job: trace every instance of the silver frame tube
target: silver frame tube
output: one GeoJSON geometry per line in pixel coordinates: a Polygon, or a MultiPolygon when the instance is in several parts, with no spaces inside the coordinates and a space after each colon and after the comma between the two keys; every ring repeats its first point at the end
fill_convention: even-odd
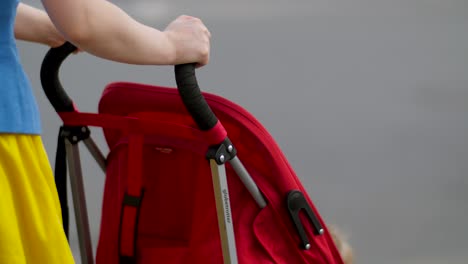
{"type": "Polygon", "coordinates": [[[81,260],[82,263],[90,264],[94,264],[94,259],[88,218],[84,186],[79,153],[79,149],[77,144],[72,144],[67,138],[65,142],[70,176],[70,182],[72,193],[74,209],[79,241],[81,260]]]}
{"type": "Polygon", "coordinates": [[[260,208],[264,208],[267,204],[257,185],[256,184],[237,156],[236,156],[229,161],[235,171],[245,186],[251,194],[257,203],[260,208]]]}
{"type": "Polygon", "coordinates": [[[105,157],[100,150],[97,145],[91,137],[87,138],[88,139],[83,140],[85,145],[100,167],[105,174],[106,171],[106,159],[105,157]]]}

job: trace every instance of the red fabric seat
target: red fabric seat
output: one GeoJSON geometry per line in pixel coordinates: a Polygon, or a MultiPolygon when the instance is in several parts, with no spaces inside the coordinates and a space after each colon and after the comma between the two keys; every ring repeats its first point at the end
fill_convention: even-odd
{"type": "MultiPolygon", "coordinates": [[[[107,86],[99,103],[99,114],[129,116],[154,120],[162,126],[169,123],[178,129],[176,134],[161,128],[161,133],[143,135],[143,148],[141,157],[143,197],[140,209],[136,240],[136,256],[139,263],[222,263],[222,256],[210,168],[205,156],[209,143],[197,129],[184,107],[176,89],[129,83],[114,83],[107,86]]],[[[230,166],[226,165],[234,227],[239,263],[314,263],[341,264],[342,260],[323,221],[299,180],[274,140],[258,121],[243,108],[221,97],[205,93],[206,100],[227,131],[229,137],[238,151],[238,156],[262,192],[268,204],[264,209],[259,208],[230,166]],[[325,231],[323,235],[316,235],[310,222],[304,216],[302,222],[312,247],[307,251],[300,248],[300,240],[287,209],[286,198],[290,190],[301,190],[325,231]]],[[[128,177],[133,177],[129,168],[129,133],[105,127],[104,132],[110,151],[107,162],[107,174],[104,193],[100,237],[95,262],[104,264],[119,263],[119,239],[123,197],[128,187],[128,177]]],[[[122,241],[130,245],[134,241],[122,241]]]]}

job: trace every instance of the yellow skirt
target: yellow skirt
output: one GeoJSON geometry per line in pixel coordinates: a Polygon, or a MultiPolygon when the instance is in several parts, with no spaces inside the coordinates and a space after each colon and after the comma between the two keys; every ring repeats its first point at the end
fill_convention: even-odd
{"type": "Polygon", "coordinates": [[[62,226],[61,211],[52,171],[40,137],[35,135],[24,135],[0,134],[0,263],[16,264],[37,263],[60,264],[74,263],[73,257],[62,226]]]}

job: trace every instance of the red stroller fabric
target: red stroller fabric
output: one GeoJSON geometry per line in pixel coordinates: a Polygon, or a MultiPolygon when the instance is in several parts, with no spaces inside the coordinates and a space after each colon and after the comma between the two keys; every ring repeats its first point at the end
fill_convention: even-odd
{"type": "MultiPolygon", "coordinates": [[[[223,263],[210,166],[205,156],[209,142],[197,128],[184,106],[176,89],[129,83],[112,83],[105,89],[99,105],[99,113],[150,119],[161,125],[161,130],[154,129],[157,133],[134,135],[114,129],[103,129],[110,151],[107,161],[107,170],[102,211],[101,230],[96,259],[97,264],[119,263],[119,244],[133,244],[134,241],[119,241],[122,207],[125,192],[134,185],[132,173],[141,173],[141,182],[144,192],[138,217],[138,224],[134,231],[136,235],[136,254],[138,263],[223,263]],[[142,148],[135,150],[131,143],[136,139],[143,142],[142,148]],[[132,164],[141,164],[139,169],[132,164]],[[128,161],[143,158],[133,162],[128,161]]],[[[204,93],[206,101],[224,126],[238,152],[238,156],[260,189],[268,204],[265,208],[260,209],[230,166],[226,164],[232,214],[239,263],[316,263],[343,264],[341,258],[323,221],[299,180],[274,140],[258,121],[246,111],[234,103],[215,95],[204,93]],[[315,235],[311,224],[301,215],[311,246],[309,250],[301,250],[299,237],[287,210],[286,197],[290,190],[299,190],[304,194],[325,231],[323,235],[315,235]]]]}

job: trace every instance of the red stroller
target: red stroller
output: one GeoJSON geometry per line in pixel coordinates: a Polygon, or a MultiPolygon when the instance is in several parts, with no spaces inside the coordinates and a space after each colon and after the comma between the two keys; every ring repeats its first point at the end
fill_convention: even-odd
{"type": "Polygon", "coordinates": [[[60,84],[58,77],[60,65],[75,48],[68,43],[61,47],[50,50],[44,60],[41,71],[41,81],[47,96],[64,123],[60,131],[56,163],[56,182],[62,207],[64,226],[67,233],[68,223],[66,169],[68,163],[80,245],[82,263],[163,263],[319,263],[342,264],[341,258],[325,225],[302,185],[273,139],[257,120],[245,110],[224,98],[200,92],[195,76],[194,66],[190,64],[175,66],[177,89],[130,83],[114,83],[107,86],[99,103],[99,114],[83,113],[78,112],[60,84]],[[78,149],[79,141],[84,142],[106,174],[100,234],[96,257],[93,256],[78,149]],[[90,137],[88,126],[102,127],[111,152],[105,159],[90,137]]]}

